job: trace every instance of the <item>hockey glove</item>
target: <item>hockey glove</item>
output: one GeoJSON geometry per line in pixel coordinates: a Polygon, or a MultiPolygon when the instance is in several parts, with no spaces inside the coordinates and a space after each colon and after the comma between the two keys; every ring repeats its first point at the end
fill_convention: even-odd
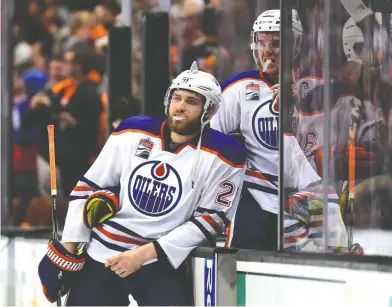
{"type": "Polygon", "coordinates": [[[323,212],[323,204],[322,200],[318,199],[313,193],[295,193],[289,197],[286,203],[285,211],[294,218],[309,226],[312,220],[317,216],[322,216],[323,212]]]}
{"type": "Polygon", "coordinates": [[[43,289],[44,294],[48,300],[52,303],[56,301],[59,294],[62,296],[68,292],[71,286],[73,280],[77,275],[78,272],[82,269],[85,262],[85,256],[83,250],[79,255],[74,255],[68,252],[60,242],[56,240],[51,240],[49,243],[46,255],[44,256],[39,265],[38,270],[39,275],[43,289]]]}
{"type": "Polygon", "coordinates": [[[91,229],[97,225],[107,220],[113,216],[119,209],[119,201],[118,196],[114,193],[110,191],[106,190],[98,190],[90,195],[85,204],[84,209],[84,213],[83,218],[85,225],[91,229]]]}

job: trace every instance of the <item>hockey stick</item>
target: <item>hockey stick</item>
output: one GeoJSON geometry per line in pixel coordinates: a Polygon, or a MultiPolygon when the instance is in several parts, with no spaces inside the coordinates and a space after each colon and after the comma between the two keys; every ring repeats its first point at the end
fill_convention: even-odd
{"type": "Polygon", "coordinates": [[[358,123],[360,116],[360,105],[356,105],[353,98],[351,101],[352,114],[351,112],[351,121],[349,130],[348,145],[348,201],[347,205],[349,221],[348,219],[348,227],[347,231],[348,237],[348,248],[350,249],[353,243],[353,227],[354,219],[353,217],[355,193],[355,144],[356,134],[358,127],[358,123]]]}
{"type": "MultiPolygon", "coordinates": [[[[50,171],[51,190],[52,206],[52,219],[53,231],[52,235],[53,239],[58,240],[58,228],[57,207],[56,202],[57,192],[56,171],[55,154],[54,131],[54,125],[47,125],[48,132],[49,144],[49,149],[50,171]]],[[[60,292],[57,297],[57,306],[61,306],[61,297],[60,292]]]]}

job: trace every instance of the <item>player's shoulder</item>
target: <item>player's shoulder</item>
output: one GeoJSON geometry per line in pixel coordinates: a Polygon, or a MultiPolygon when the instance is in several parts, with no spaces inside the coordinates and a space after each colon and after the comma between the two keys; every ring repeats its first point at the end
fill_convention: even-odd
{"type": "MultiPolygon", "coordinates": [[[[300,99],[300,109],[302,114],[306,115],[310,115],[317,114],[323,111],[324,104],[324,100],[325,84],[319,84],[309,91],[305,97],[300,99]]],[[[330,85],[331,101],[331,107],[334,107],[339,104],[345,103],[347,101],[352,99],[356,100],[357,99],[353,93],[352,88],[341,82],[336,81],[330,85]]]]}
{"type": "Polygon", "coordinates": [[[260,70],[251,70],[243,72],[242,72],[232,76],[222,83],[221,88],[222,92],[226,90],[230,87],[235,85],[239,85],[244,82],[253,80],[258,81],[263,81],[263,77],[260,70]]]}
{"type": "Polygon", "coordinates": [[[161,133],[162,126],[164,122],[163,118],[148,116],[132,116],[122,121],[113,134],[121,134],[125,132],[137,132],[147,134],[154,137],[160,137],[161,133]]]}
{"type": "Polygon", "coordinates": [[[201,145],[203,150],[211,153],[218,156],[222,161],[234,167],[243,167],[246,161],[246,150],[243,144],[234,138],[230,136],[211,128],[207,128],[203,134],[202,144],[201,145]]]}

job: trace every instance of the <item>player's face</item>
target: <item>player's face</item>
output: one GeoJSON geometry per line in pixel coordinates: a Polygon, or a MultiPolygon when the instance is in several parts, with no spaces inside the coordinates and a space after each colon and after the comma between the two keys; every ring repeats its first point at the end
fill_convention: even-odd
{"type": "Polygon", "coordinates": [[[200,122],[203,105],[203,98],[202,96],[191,91],[185,90],[180,89],[173,92],[170,102],[169,113],[168,120],[167,120],[170,130],[180,135],[192,135],[196,134],[200,130],[201,124],[200,122]]]}
{"type": "Polygon", "coordinates": [[[258,53],[259,60],[262,66],[262,70],[266,73],[270,75],[279,75],[279,66],[280,44],[280,38],[279,33],[260,32],[256,34],[256,42],[258,53]]]}

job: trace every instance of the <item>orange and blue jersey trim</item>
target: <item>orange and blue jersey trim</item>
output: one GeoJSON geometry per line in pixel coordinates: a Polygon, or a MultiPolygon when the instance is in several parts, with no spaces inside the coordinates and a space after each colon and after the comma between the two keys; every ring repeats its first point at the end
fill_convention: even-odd
{"type": "MultiPolygon", "coordinates": [[[[217,156],[224,162],[232,167],[241,168],[246,164],[246,151],[243,145],[233,138],[215,130],[209,128],[204,130],[201,146],[201,150],[208,152],[217,156]]],[[[162,150],[165,150],[164,145],[164,128],[166,121],[160,118],[143,116],[134,116],[123,121],[112,135],[117,135],[128,132],[140,133],[152,137],[161,139],[162,146],[162,150]]],[[[196,145],[191,142],[187,142],[176,151],[177,155],[184,147],[189,146],[196,149],[196,145]]]]}

